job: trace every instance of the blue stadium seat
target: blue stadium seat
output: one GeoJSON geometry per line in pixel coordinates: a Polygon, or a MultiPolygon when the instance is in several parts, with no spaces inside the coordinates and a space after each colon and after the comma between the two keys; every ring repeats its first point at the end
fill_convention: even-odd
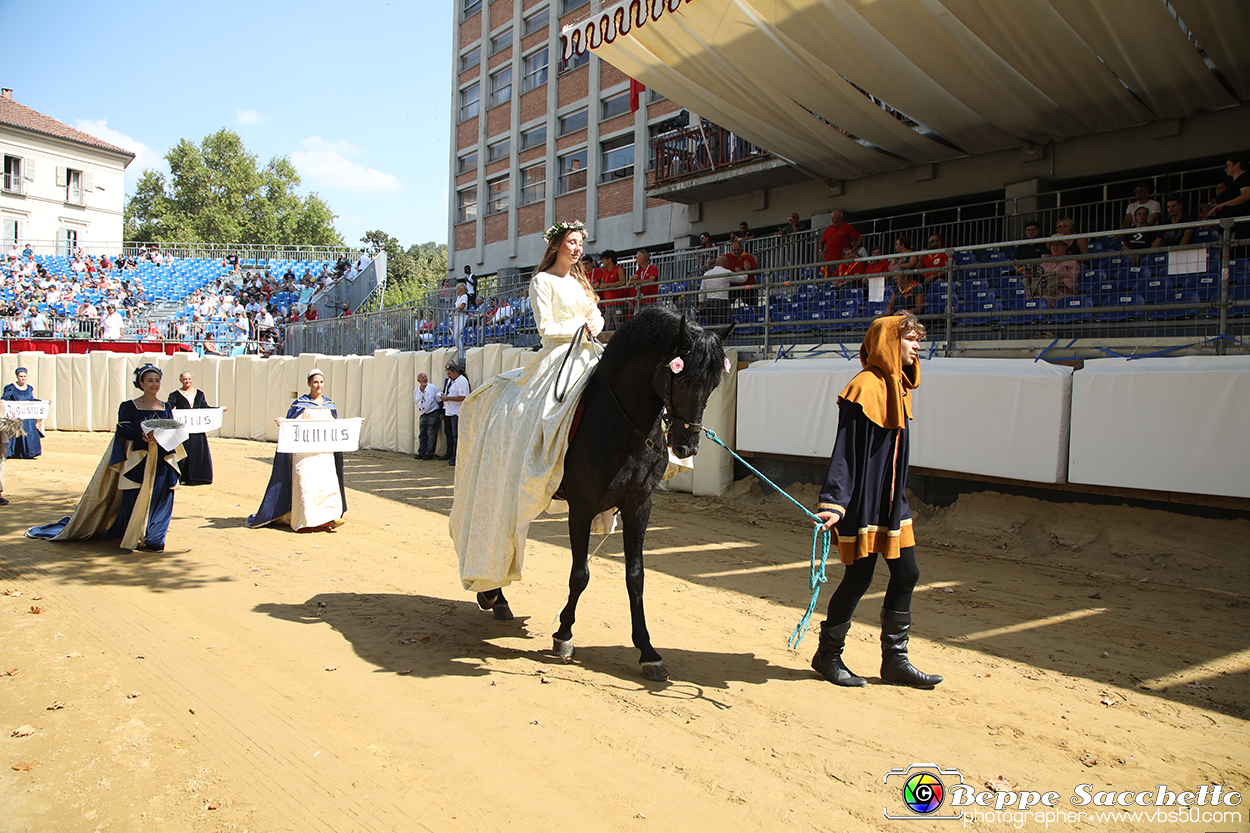
{"type": "Polygon", "coordinates": [[[1152,311],[1149,318],[1156,320],[1172,320],[1197,316],[1199,311],[1197,306],[1200,302],[1198,294],[1193,291],[1180,290],[1167,292],[1161,300],[1155,303],[1178,304],[1194,304],[1194,308],[1167,309],[1152,311]]]}
{"type": "MultiPolygon", "coordinates": [[[[984,301],[978,301],[964,307],[964,312],[991,313],[1000,313],[1004,310],[1002,303],[993,299],[984,301]]],[[[972,326],[998,325],[1001,320],[999,316],[991,316],[966,319],[963,323],[972,326]]]]}
{"type": "Polygon", "coordinates": [[[1147,304],[1162,303],[1168,303],[1167,298],[1174,289],[1172,280],[1166,278],[1150,278],[1133,282],[1134,292],[1143,296],[1147,304]]]}
{"type": "Polygon", "coordinates": [[[1010,316],[1006,319],[1009,324],[1026,324],[1035,322],[1046,318],[1049,308],[1046,300],[1022,297],[1009,301],[1008,310],[1020,311],[1024,314],[1010,316]]]}
{"type": "Polygon", "coordinates": [[[1092,299],[1086,296],[1061,298],[1056,307],[1057,312],[1053,314],[1053,320],[1058,323],[1072,323],[1087,320],[1091,317],[1091,310],[1093,306],[1092,299]]]}
{"type": "Polygon", "coordinates": [[[1178,285],[1179,289],[1196,292],[1200,301],[1207,302],[1219,301],[1221,279],[1215,275],[1205,275],[1193,274],[1185,277],[1178,285]]]}
{"type": "Polygon", "coordinates": [[[1100,302],[1098,306],[1107,307],[1098,314],[1099,320],[1105,322],[1118,322],[1134,320],[1142,316],[1143,312],[1127,310],[1122,308],[1144,305],[1144,299],[1139,295],[1128,293],[1126,294],[1119,294],[1100,302]]]}

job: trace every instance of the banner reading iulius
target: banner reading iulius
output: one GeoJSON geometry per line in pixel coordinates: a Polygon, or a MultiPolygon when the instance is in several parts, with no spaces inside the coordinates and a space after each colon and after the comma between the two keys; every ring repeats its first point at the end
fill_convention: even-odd
{"type": "Polygon", "coordinates": [[[357,418],[322,420],[280,419],[277,451],[281,453],[302,453],[354,451],[358,449],[363,418],[357,418]]]}
{"type": "Polygon", "coordinates": [[[9,418],[42,420],[47,418],[49,411],[49,402],[39,400],[30,400],[28,401],[5,401],[5,416],[9,418]]]}
{"type": "Polygon", "coordinates": [[[222,418],[223,408],[209,408],[207,409],[172,409],[172,418],[186,427],[188,433],[207,433],[218,430],[222,427],[223,417],[222,418]]]}

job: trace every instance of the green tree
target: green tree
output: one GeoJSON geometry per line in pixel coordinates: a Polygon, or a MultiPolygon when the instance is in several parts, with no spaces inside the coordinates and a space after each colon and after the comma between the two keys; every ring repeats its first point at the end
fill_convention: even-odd
{"type": "Polygon", "coordinates": [[[224,129],[205,137],[200,146],[183,138],[164,156],[170,167],[169,179],[149,168],[143,172],[134,195],[127,199],[124,211],[124,233],[127,239],[141,242],[242,243],[298,245],[343,245],[334,224],[335,214],[316,193],[301,197],[295,190],[302,180],[288,157],[276,157],[261,168],[255,155],[248,152],[237,133],[224,129]]]}
{"type": "Polygon", "coordinates": [[[367,232],[360,240],[368,248],[387,251],[387,287],[384,294],[384,306],[389,307],[418,301],[429,291],[435,288],[440,280],[446,277],[447,245],[430,242],[412,245],[405,251],[397,239],[382,230],[367,232]]]}

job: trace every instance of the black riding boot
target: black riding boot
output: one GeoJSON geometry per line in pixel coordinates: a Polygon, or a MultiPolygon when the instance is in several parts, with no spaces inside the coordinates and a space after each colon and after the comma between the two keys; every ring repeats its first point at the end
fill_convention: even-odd
{"type": "Polygon", "coordinates": [[[893,611],[883,608],[881,612],[882,631],[881,635],[882,653],[881,677],[884,681],[919,688],[932,688],[943,681],[943,676],[926,674],[918,670],[909,662],[907,646],[911,617],[910,612],[893,611]]]}
{"type": "Polygon", "coordinates": [[[866,685],[866,680],[853,674],[842,661],[841,657],[851,622],[835,625],[826,621],[821,623],[818,649],[811,662],[812,668],[820,675],[836,685],[850,687],[858,687],[866,685]]]}

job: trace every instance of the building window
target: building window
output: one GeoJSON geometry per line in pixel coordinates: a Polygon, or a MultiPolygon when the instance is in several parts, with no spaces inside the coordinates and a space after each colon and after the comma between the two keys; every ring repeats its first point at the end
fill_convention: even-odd
{"type": "Polygon", "coordinates": [[[481,47],[480,44],[461,56],[460,63],[460,73],[479,65],[481,60],[481,47]]]}
{"type": "Polygon", "coordinates": [[[525,205],[543,201],[545,197],[546,168],[545,163],[526,168],[521,171],[522,186],[520,204],[525,205]]]}
{"type": "Polygon", "coordinates": [[[548,72],[548,50],[546,46],[542,49],[527,56],[523,60],[523,72],[522,93],[527,92],[546,83],[548,72]]]}
{"type": "Polygon", "coordinates": [[[507,66],[490,76],[490,97],[488,105],[488,109],[509,101],[511,97],[512,83],[512,66],[507,66]]]}
{"type": "Polygon", "coordinates": [[[524,19],[523,28],[523,36],[527,36],[534,33],[546,29],[549,21],[549,8],[546,7],[524,19]]]}
{"type": "Polygon", "coordinates": [[[585,108],[558,118],[558,135],[561,137],[587,128],[588,120],[588,112],[585,108]]]}
{"type": "Polygon", "coordinates": [[[601,121],[607,120],[626,113],[630,112],[630,99],[629,92],[626,91],[601,102],[601,121]]]}
{"type": "Polygon", "coordinates": [[[57,231],[57,255],[61,257],[69,257],[73,255],[78,247],[78,229],[62,228],[57,231]]]}
{"type": "Polygon", "coordinates": [[[586,169],[587,151],[584,149],[558,158],[560,175],[558,193],[563,194],[582,189],[586,187],[586,169]]]}
{"type": "Polygon", "coordinates": [[[626,177],[632,176],[634,161],[634,137],[632,132],[618,137],[601,142],[600,182],[607,182],[626,177]]]}
{"type": "Polygon", "coordinates": [[[572,11],[588,4],[591,0],[561,0],[561,16],[568,14],[572,11]]]}
{"type": "Polygon", "coordinates": [[[63,189],[64,201],[69,204],[78,205],[85,204],[84,198],[85,192],[90,190],[90,183],[91,177],[78,170],[58,166],[56,186],[63,189]]]}
{"type": "Polygon", "coordinates": [[[3,190],[12,193],[23,193],[23,158],[14,156],[4,155],[4,169],[3,190]]]}
{"type": "Polygon", "coordinates": [[[590,51],[586,50],[579,54],[574,55],[572,59],[560,62],[558,72],[561,74],[571,71],[588,64],[590,60],[590,51]]]}
{"type": "Polygon", "coordinates": [[[494,55],[508,48],[512,45],[512,41],[513,31],[509,29],[496,35],[490,39],[490,55],[494,55]]]}
{"type": "Polygon", "coordinates": [[[19,241],[19,221],[15,218],[9,218],[5,217],[2,222],[2,235],[0,235],[0,245],[6,250],[16,247],[19,241]]]}
{"type": "Polygon", "coordinates": [[[480,100],[480,83],[475,83],[461,90],[460,95],[460,113],[459,120],[464,121],[478,115],[480,100]]]}
{"type": "Polygon", "coordinates": [[[648,97],[647,99],[648,103],[656,103],[666,101],[667,97],[650,88],[648,90],[648,97]]]}
{"type": "Polygon", "coordinates": [[[464,0],[463,5],[463,14],[462,19],[466,19],[477,13],[481,10],[481,0],[464,0]]]}
{"type": "Polygon", "coordinates": [[[470,187],[457,192],[457,223],[469,222],[475,220],[477,216],[477,187],[470,187]]]}
{"type": "Polygon", "coordinates": [[[488,162],[494,162],[503,159],[507,159],[511,151],[511,140],[508,138],[488,146],[488,162]]]}
{"type": "Polygon", "coordinates": [[[476,151],[460,156],[458,160],[457,175],[476,170],[478,166],[478,152],[476,151]]]}
{"type": "Polygon", "coordinates": [[[547,136],[547,126],[544,124],[521,133],[520,142],[520,150],[526,150],[545,145],[547,136]]]}
{"type": "Polygon", "coordinates": [[[505,212],[509,209],[509,177],[505,175],[487,183],[488,199],[486,210],[487,215],[505,212]]]}

